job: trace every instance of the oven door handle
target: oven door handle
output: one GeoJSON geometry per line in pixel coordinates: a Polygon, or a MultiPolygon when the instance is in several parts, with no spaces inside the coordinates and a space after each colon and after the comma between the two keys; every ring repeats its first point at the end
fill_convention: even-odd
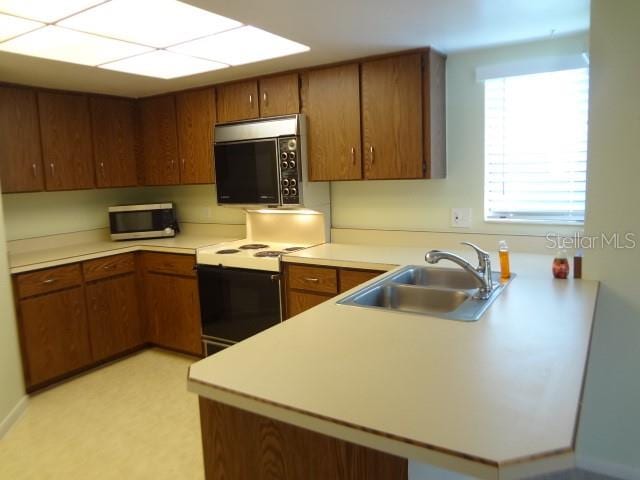
{"type": "Polygon", "coordinates": [[[278,281],[279,282],[281,277],[280,274],[274,274],[270,276],[271,281],[277,282],[275,281],[278,281]]]}

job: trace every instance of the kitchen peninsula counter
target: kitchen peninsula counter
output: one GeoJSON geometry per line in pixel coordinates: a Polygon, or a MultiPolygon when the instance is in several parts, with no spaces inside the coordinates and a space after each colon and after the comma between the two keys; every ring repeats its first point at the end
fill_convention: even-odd
{"type": "MultiPolygon", "coordinates": [[[[392,455],[482,478],[517,478],[572,467],[576,431],[598,288],[598,281],[552,279],[549,256],[512,254],[512,266],[517,275],[478,322],[461,322],[419,315],[336,304],[348,292],[325,302],[281,324],[190,366],[188,389],[206,399],[392,455]]],[[[284,261],[358,268],[393,268],[393,264],[423,264],[425,249],[326,244],[286,256],[284,261]]],[[[475,260],[475,253],[460,251],[470,260],[475,260]]]]}

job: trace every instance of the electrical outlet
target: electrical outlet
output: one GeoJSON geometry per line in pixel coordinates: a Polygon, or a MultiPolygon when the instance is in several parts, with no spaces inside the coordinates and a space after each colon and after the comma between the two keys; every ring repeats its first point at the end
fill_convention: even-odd
{"type": "Polygon", "coordinates": [[[458,228],[471,228],[471,215],[471,208],[451,208],[451,226],[458,228]]]}

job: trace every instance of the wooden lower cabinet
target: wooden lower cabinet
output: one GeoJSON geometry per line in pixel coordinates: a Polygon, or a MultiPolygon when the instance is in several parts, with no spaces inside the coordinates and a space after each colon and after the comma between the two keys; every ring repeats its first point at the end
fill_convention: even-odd
{"type": "Polygon", "coordinates": [[[66,290],[58,291],[20,300],[19,305],[22,346],[26,381],[28,387],[44,383],[90,364],[92,361],[83,287],[77,286],[66,290]]]}
{"type": "Polygon", "coordinates": [[[86,291],[89,319],[89,326],[93,360],[99,361],[133,349],[145,344],[143,326],[139,310],[136,277],[136,273],[127,274],[103,279],[87,284],[86,291]]]}
{"type": "Polygon", "coordinates": [[[144,272],[143,281],[145,293],[145,303],[149,325],[151,342],[160,346],[197,355],[202,355],[200,310],[197,280],[193,268],[195,261],[194,256],[167,254],[145,253],[143,257],[144,272]],[[171,273],[170,267],[175,265],[175,270],[171,273]]]}
{"type": "Polygon", "coordinates": [[[223,479],[246,480],[263,479],[294,480],[304,479],[311,480],[408,480],[408,460],[275,420],[200,397],[200,412],[206,480],[223,479]]]}
{"type": "Polygon", "coordinates": [[[202,354],[198,287],[194,270],[195,256],[153,253],[136,254],[128,253],[14,275],[14,279],[21,346],[27,391],[31,392],[79,371],[140,348],[149,343],[199,356],[202,354]]]}
{"type": "Polygon", "coordinates": [[[284,290],[285,318],[289,318],[299,314],[329,299],[333,298],[336,294],[344,292],[376,277],[385,272],[378,270],[367,270],[331,267],[305,264],[286,263],[284,267],[285,285],[284,290]]]}

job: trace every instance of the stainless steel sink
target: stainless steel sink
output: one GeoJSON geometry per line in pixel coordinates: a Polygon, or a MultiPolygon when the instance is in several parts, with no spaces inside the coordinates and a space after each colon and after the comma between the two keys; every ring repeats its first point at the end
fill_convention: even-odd
{"type": "Polygon", "coordinates": [[[463,270],[456,269],[436,268],[432,268],[420,266],[409,266],[400,273],[393,276],[393,281],[396,283],[415,285],[448,288],[467,290],[478,288],[481,286],[477,279],[463,270]]]}
{"type": "Polygon", "coordinates": [[[340,304],[359,307],[380,309],[408,313],[428,315],[454,320],[467,321],[477,321],[508,283],[501,283],[498,272],[493,272],[495,287],[488,299],[480,299],[476,297],[479,286],[478,281],[468,273],[462,270],[424,267],[411,265],[391,274],[348,296],[338,302],[340,304]]]}

